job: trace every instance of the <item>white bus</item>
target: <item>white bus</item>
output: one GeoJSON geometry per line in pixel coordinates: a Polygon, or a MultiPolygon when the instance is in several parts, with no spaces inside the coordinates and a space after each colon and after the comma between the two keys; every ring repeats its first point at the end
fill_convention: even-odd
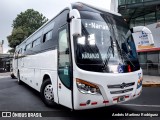
{"type": "Polygon", "coordinates": [[[82,3],[73,3],[70,7],[66,8],[51,20],[41,27],[19,45],[16,48],[13,65],[13,72],[18,79],[19,85],[22,81],[30,86],[40,92],[42,99],[46,105],[53,106],[56,104],[60,104],[74,110],[88,109],[107,106],[127,101],[136,98],[141,94],[142,88],[142,71],[139,64],[135,46],[132,35],[130,30],[120,14],[98,8],[82,3]]]}

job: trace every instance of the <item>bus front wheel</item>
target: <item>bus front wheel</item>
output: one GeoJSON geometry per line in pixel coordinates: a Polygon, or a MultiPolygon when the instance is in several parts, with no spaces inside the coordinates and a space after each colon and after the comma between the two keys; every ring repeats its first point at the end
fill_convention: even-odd
{"type": "Polygon", "coordinates": [[[42,84],[40,93],[41,95],[41,97],[43,101],[45,104],[46,105],[49,107],[52,107],[56,105],[55,101],[54,103],[54,98],[53,89],[50,79],[46,79],[42,84]]]}

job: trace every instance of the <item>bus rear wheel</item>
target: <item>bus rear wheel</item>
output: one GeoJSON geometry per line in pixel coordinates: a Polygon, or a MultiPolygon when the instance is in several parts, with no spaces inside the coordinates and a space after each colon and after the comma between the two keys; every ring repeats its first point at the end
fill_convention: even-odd
{"type": "Polygon", "coordinates": [[[43,83],[41,87],[41,92],[40,90],[41,97],[46,106],[50,107],[54,107],[56,104],[54,101],[53,86],[52,88],[51,80],[50,79],[46,79],[43,83]]]}

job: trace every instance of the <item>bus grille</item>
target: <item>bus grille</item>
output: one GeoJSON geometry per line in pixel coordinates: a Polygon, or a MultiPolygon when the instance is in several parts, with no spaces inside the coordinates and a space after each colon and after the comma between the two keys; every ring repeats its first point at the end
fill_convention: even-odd
{"type": "Polygon", "coordinates": [[[136,83],[134,82],[130,83],[125,83],[113,85],[108,85],[109,90],[110,89],[115,88],[124,88],[125,87],[126,88],[134,85],[136,83]]]}
{"type": "Polygon", "coordinates": [[[127,89],[118,91],[112,91],[109,93],[114,94],[119,94],[129,92],[133,90],[133,88],[129,88],[131,89],[127,89]]]}
{"type": "Polygon", "coordinates": [[[110,89],[110,93],[113,94],[117,94],[126,93],[131,91],[134,89],[132,88],[135,84],[135,82],[130,82],[132,83],[124,83],[120,84],[110,85],[106,86],[110,89]],[[113,88],[114,90],[115,91],[112,90],[113,88]],[[129,87],[131,88],[128,88],[129,87]]]}

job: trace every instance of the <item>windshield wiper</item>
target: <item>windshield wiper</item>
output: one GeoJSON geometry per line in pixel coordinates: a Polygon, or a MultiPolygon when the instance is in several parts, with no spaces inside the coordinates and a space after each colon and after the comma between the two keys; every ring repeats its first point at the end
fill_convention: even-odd
{"type": "Polygon", "coordinates": [[[110,40],[111,44],[110,48],[112,49],[113,58],[114,56],[114,45],[112,37],[110,35],[110,40]]]}
{"type": "Polygon", "coordinates": [[[107,56],[105,60],[104,59],[104,64],[103,69],[107,67],[109,59],[110,59],[111,55],[111,53],[110,55],[111,51],[114,57],[114,46],[112,37],[110,36],[111,47],[110,45],[107,51],[107,56]]]}
{"type": "MultiPolygon", "coordinates": [[[[126,57],[128,61],[132,64],[133,67],[135,67],[133,63],[132,62],[129,57],[123,49],[121,49],[119,45],[117,40],[115,40],[117,45],[117,48],[120,53],[120,55],[125,57],[126,57]],[[124,55],[125,55],[126,56],[124,56],[124,55]]],[[[122,59],[123,59],[123,58],[122,57],[122,59]]]]}
{"type": "Polygon", "coordinates": [[[106,68],[106,67],[108,64],[108,62],[111,56],[110,51],[112,49],[111,46],[110,46],[107,51],[107,56],[104,62],[104,67],[102,68],[106,68]]]}

